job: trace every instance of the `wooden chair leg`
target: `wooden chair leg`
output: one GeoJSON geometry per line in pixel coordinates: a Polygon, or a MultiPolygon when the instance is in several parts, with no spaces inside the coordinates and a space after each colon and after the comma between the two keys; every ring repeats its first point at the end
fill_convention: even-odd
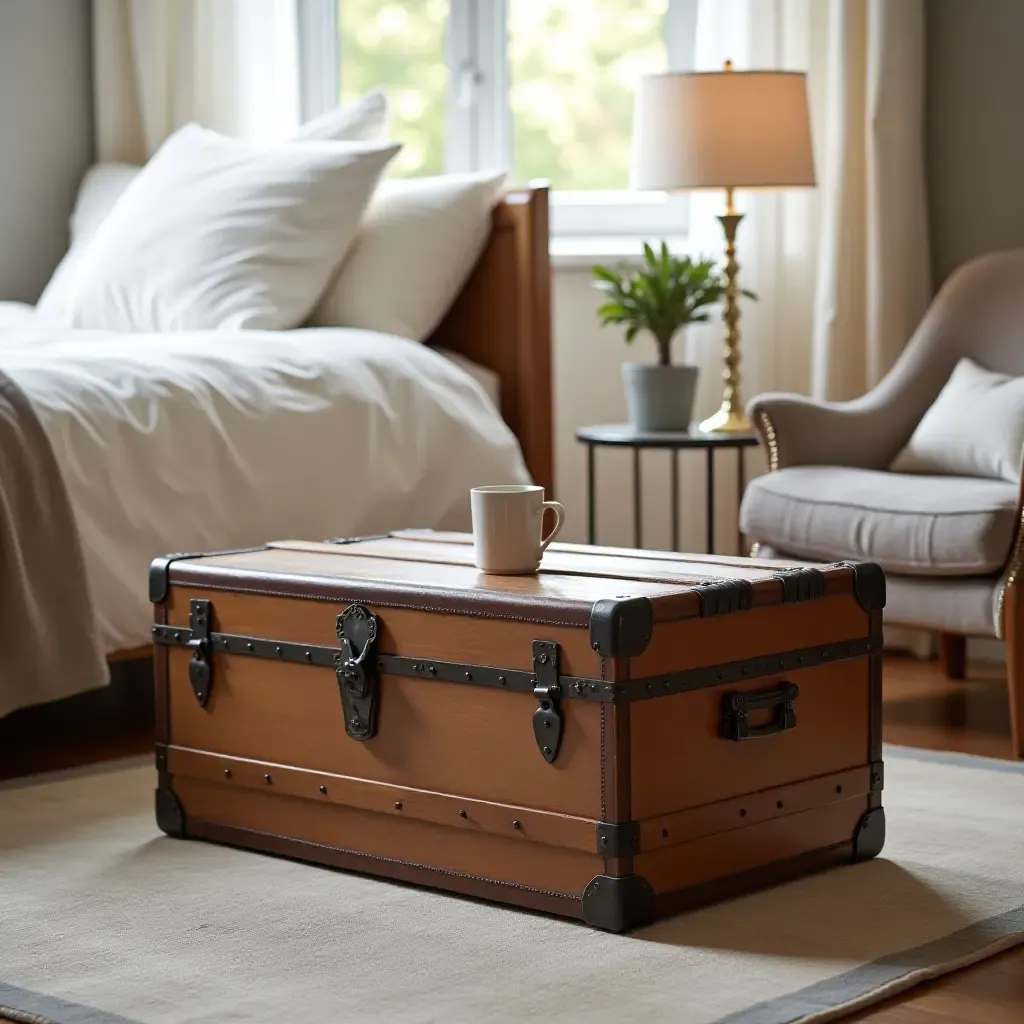
{"type": "Polygon", "coordinates": [[[1007,587],[1004,605],[1004,631],[1006,643],[1006,657],[1013,750],[1016,757],[1024,760],[1024,625],[1021,621],[1024,616],[1024,607],[1017,607],[1024,604],[1017,592],[1018,587],[1007,587]]]}
{"type": "Polygon", "coordinates": [[[945,676],[952,680],[961,680],[965,678],[966,672],[966,636],[948,633],[940,633],[940,660],[945,676]]]}

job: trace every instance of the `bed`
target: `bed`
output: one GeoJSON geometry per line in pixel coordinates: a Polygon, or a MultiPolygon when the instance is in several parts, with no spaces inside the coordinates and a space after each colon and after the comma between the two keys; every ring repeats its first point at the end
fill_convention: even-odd
{"type": "MultiPolygon", "coordinates": [[[[359,532],[413,525],[452,526],[464,511],[466,485],[481,481],[491,463],[505,479],[532,479],[550,491],[553,483],[547,190],[542,187],[511,192],[494,211],[490,238],[476,268],[425,349],[413,343],[344,329],[318,328],[316,354],[304,371],[320,387],[309,410],[291,410],[290,424],[306,424],[298,444],[305,466],[323,464],[326,473],[351,475],[354,494],[373,493],[354,521],[359,532]],[[398,384],[361,419],[355,398],[360,375],[338,370],[335,360],[350,351],[391,366],[398,384]],[[404,430],[403,446],[418,471],[403,478],[407,462],[366,467],[360,453],[368,437],[404,430]],[[431,423],[412,439],[398,412],[406,400],[431,423]],[[496,381],[502,428],[480,386],[461,370],[496,381]],[[441,399],[431,404],[423,394],[435,387],[441,399]],[[450,446],[460,446],[460,459],[450,459],[450,446]],[[415,452],[415,442],[435,450],[415,452]],[[336,418],[316,419],[325,410],[336,418]]],[[[75,431],[91,443],[97,431],[107,429],[106,418],[62,410],[61,428],[47,427],[74,505],[87,561],[92,558],[96,612],[113,678],[144,676],[149,649],[139,632],[140,603],[145,593],[145,572],[134,578],[140,554],[133,551],[130,609],[123,577],[118,595],[103,577],[105,562],[117,561],[116,537],[143,531],[151,547],[153,537],[167,538],[163,551],[236,546],[218,542],[216,498],[224,464],[190,443],[187,421],[170,430],[174,445],[167,446],[167,432],[154,427],[151,459],[170,476],[164,486],[196,495],[203,472],[211,482],[209,506],[194,509],[197,522],[207,517],[203,540],[161,519],[161,506],[150,493],[145,500],[130,494],[96,514],[103,528],[90,526],[89,493],[99,493],[97,474],[109,491],[131,491],[116,471],[134,457],[117,429],[102,441],[112,463],[98,468],[76,455],[75,431]],[[128,627],[113,620],[130,618],[128,627]]],[[[125,366],[125,375],[139,377],[128,341],[117,338],[57,339],[40,348],[27,311],[22,325],[17,310],[8,310],[0,345],[0,368],[23,388],[43,417],[66,401],[58,383],[40,370],[46,359],[62,363],[62,374],[89,376],[100,351],[105,364],[102,400],[117,406],[118,375],[109,368],[125,366]]],[[[309,331],[247,333],[247,339],[217,338],[224,364],[213,372],[229,372],[232,359],[259,360],[264,345],[268,361],[283,360],[290,374],[301,361],[309,331]]],[[[200,383],[189,375],[195,363],[211,361],[209,338],[185,334],[167,340],[159,386],[176,387],[201,402],[200,383]]],[[[279,511],[272,533],[288,521],[291,535],[314,533],[320,521],[307,513],[327,494],[304,493],[298,477],[286,481],[269,497],[279,511]]],[[[254,418],[245,402],[233,398],[212,409],[230,448],[234,419],[254,418]]],[[[239,487],[261,468],[251,460],[240,472],[239,487]]],[[[272,428],[260,440],[270,460],[276,443],[272,428]]],[[[141,431],[135,422],[129,443],[138,446],[141,431]]],[[[305,479],[313,491],[320,476],[307,472],[305,479]]],[[[381,382],[370,373],[365,387],[378,388],[381,382]]]]}

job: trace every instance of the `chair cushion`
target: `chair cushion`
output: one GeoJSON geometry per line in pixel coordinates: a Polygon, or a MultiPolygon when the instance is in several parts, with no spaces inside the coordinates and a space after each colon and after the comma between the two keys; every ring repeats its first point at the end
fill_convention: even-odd
{"type": "Polygon", "coordinates": [[[969,477],[910,475],[842,467],[802,466],[782,469],[750,482],[741,507],[741,528],[747,536],[798,556],[823,560],[858,559],[875,561],[888,571],[913,575],[974,575],[999,571],[1008,557],[1018,515],[1018,488],[1009,482],[969,477]]]}
{"type": "MultiPolygon", "coordinates": [[[[887,625],[920,628],[970,636],[997,637],[999,628],[999,596],[1002,589],[1002,575],[945,577],[941,578],[901,575],[890,572],[886,577],[886,601],[882,619],[887,625]]],[[[819,563],[799,559],[762,543],[757,554],[758,562],[767,559],[779,559],[791,566],[813,566],[819,563]]]]}

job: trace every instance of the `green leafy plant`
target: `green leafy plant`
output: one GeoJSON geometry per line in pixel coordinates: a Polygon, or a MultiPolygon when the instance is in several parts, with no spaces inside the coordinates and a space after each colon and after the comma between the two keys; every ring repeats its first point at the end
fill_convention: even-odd
{"type": "MultiPolygon", "coordinates": [[[[626,324],[625,340],[631,343],[640,331],[649,331],[654,337],[658,350],[658,365],[671,365],[671,342],[678,330],[687,324],[709,321],[711,307],[719,303],[725,295],[726,279],[717,269],[713,260],[673,256],[663,242],[658,253],[645,242],[643,264],[639,269],[621,268],[617,271],[599,266],[592,267],[595,286],[605,294],[607,300],[597,309],[602,325],[626,324]]],[[[756,300],[754,293],[744,290],[741,294],[756,300]]]]}

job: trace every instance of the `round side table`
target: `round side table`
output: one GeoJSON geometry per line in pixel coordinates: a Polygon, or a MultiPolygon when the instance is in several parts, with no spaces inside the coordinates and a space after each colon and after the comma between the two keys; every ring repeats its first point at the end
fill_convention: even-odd
{"type": "MultiPolygon", "coordinates": [[[[714,553],[715,541],[714,520],[715,516],[714,463],[715,451],[721,449],[735,449],[737,454],[738,497],[742,499],[745,483],[743,448],[757,447],[758,439],[755,433],[703,433],[694,428],[686,432],[639,432],[627,424],[585,426],[576,431],[576,439],[587,447],[588,542],[594,545],[596,534],[595,486],[595,450],[599,447],[631,448],[633,452],[633,495],[634,547],[642,548],[642,506],[640,453],[645,449],[671,450],[671,545],[673,550],[679,550],[679,480],[678,457],[680,450],[699,449],[706,451],[707,491],[707,553],[714,553]]],[[[738,533],[740,551],[742,551],[742,534],[738,533]]]]}

